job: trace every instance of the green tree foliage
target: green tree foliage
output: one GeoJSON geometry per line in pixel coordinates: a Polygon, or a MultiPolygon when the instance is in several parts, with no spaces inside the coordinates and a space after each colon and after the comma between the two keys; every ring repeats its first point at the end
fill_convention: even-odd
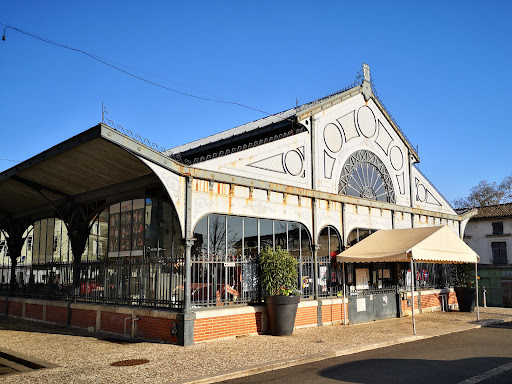
{"type": "Polygon", "coordinates": [[[485,180],[480,181],[477,185],[471,188],[469,196],[464,198],[459,198],[452,203],[455,208],[472,208],[484,206],[487,206],[512,202],[512,176],[507,176],[500,183],[492,182],[485,180]]]}
{"type": "Polygon", "coordinates": [[[297,260],[286,250],[284,250],[280,247],[276,247],[275,252],[272,248],[268,247],[261,252],[259,257],[260,273],[260,283],[265,292],[269,295],[289,295],[297,287],[297,260]]]}

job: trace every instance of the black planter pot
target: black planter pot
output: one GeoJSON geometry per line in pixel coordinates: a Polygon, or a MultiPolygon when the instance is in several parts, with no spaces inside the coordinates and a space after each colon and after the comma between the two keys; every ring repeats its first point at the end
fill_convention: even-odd
{"type": "Polygon", "coordinates": [[[268,329],[270,334],[274,336],[287,336],[293,334],[294,325],[298,304],[300,301],[300,296],[265,296],[264,298],[267,310],[268,322],[268,329]]]}
{"type": "Polygon", "coordinates": [[[476,288],[468,287],[454,287],[459,307],[459,311],[464,312],[473,312],[476,305],[476,288]]]}

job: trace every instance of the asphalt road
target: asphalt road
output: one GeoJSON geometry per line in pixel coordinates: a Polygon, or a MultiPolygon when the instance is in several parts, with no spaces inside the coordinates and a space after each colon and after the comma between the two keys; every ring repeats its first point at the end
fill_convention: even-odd
{"type": "Polygon", "coordinates": [[[508,384],[512,383],[512,322],[498,325],[466,331],[351,355],[293,367],[234,380],[225,381],[224,383],[288,383],[292,384],[313,383],[359,383],[364,384],[399,383],[416,384],[423,383],[434,384],[455,383],[474,384],[479,383],[508,384]]]}

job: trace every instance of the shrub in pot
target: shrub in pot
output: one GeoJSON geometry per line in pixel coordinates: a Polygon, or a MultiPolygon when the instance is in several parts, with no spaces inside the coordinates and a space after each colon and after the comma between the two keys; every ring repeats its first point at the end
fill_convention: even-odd
{"type": "Polygon", "coordinates": [[[459,311],[464,312],[473,312],[476,305],[476,298],[475,277],[473,271],[473,264],[456,264],[453,269],[455,282],[455,286],[454,288],[456,295],[459,308],[459,311]]]}
{"type": "Polygon", "coordinates": [[[298,305],[300,301],[300,291],[296,290],[297,284],[297,261],[288,251],[278,247],[274,250],[270,246],[261,252],[259,257],[260,277],[260,284],[265,294],[264,299],[267,311],[269,332],[275,336],[286,336],[292,334],[298,305]]]}

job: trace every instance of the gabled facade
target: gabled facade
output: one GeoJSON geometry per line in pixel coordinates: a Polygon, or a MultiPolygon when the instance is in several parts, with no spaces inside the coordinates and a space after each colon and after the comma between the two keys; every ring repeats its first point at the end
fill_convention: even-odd
{"type": "MultiPolygon", "coordinates": [[[[368,67],[364,66],[364,79],[358,84],[319,100],[165,151],[113,125],[100,124],[0,174],[0,226],[9,244],[11,264],[3,266],[3,276],[9,275],[11,295],[3,300],[6,312],[25,317],[28,303],[22,297],[40,288],[47,297],[73,301],[68,307],[52,302],[29,303],[43,307],[37,320],[63,322],[79,326],[94,326],[96,330],[118,332],[129,314],[132,318],[131,336],[160,339],[185,345],[214,338],[266,331],[265,316],[257,281],[257,254],[265,247],[282,246],[298,259],[298,284],[303,296],[296,323],[296,327],[337,323],[347,316],[350,323],[406,314],[412,306],[401,293],[410,277],[406,265],[350,265],[345,271],[333,256],[377,230],[446,225],[460,238],[473,211],[459,216],[416,166],[418,154],[373,92],[368,67]],[[48,222],[55,223],[68,238],[68,258],[56,260],[34,255],[32,265],[15,265],[31,225],[48,240],[48,222]],[[90,229],[101,222],[108,238],[91,238],[90,229]],[[357,296],[369,294],[372,307],[362,310],[357,296]],[[21,272],[31,286],[16,286],[21,272]],[[344,280],[349,299],[342,298],[344,280]],[[106,304],[124,305],[116,311],[106,304]],[[373,297],[383,305],[374,308],[373,297]],[[86,258],[88,247],[96,251],[86,258]]],[[[448,306],[455,304],[446,270],[427,264],[418,266],[417,284],[424,292],[416,304],[426,310],[441,308],[441,296],[448,306]]]]}

